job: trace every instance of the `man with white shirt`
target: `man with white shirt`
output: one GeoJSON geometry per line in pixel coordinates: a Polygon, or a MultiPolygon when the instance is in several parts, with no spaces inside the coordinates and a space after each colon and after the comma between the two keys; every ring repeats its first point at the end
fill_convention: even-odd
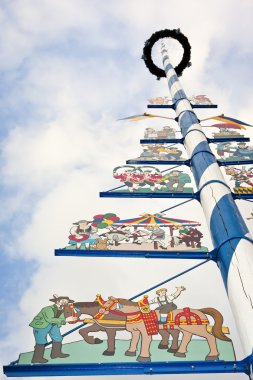
{"type": "Polygon", "coordinates": [[[152,300],[149,301],[149,304],[153,304],[157,303],[159,307],[154,310],[159,310],[160,314],[160,321],[157,323],[166,323],[167,319],[167,314],[171,311],[177,309],[177,305],[174,304],[173,301],[175,299],[180,295],[182,291],[186,290],[187,289],[183,286],[179,286],[181,287],[176,287],[176,291],[172,294],[168,295],[167,293],[167,289],[165,288],[158,289],[156,292],[157,296],[152,300]]]}

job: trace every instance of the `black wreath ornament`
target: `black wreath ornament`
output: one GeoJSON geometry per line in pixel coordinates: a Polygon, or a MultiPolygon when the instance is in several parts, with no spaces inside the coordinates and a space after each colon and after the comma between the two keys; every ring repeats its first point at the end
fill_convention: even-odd
{"type": "Polygon", "coordinates": [[[172,30],[166,29],[155,32],[146,42],[143,49],[143,54],[142,58],[144,61],[147,68],[149,69],[150,73],[156,76],[159,81],[161,77],[166,77],[166,74],[164,70],[155,65],[152,59],[152,49],[155,43],[159,40],[163,38],[169,37],[175,39],[180,43],[184,50],[183,56],[179,64],[175,68],[176,73],[180,77],[184,69],[191,66],[190,57],[191,59],[191,47],[189,42],[186,36],[181,33],[180,29],[174,29],[172,30]]]}

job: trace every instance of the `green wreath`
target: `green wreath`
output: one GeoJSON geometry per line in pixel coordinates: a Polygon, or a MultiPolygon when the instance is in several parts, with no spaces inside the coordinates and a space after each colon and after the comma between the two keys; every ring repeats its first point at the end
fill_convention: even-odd
{"type": "Polygon", "coordinates": [[[190,60],[191,56],[191,47],[188,40],[186,36],[181,33],[180,29],[174,29],[172,30],[166,29],[155,32],[146,42],[143,49],[143,54],[142,58],[144,61],[151,74],[155,75],[158,80],[162,77],[166,77],[166,74],[164,70],[155,65],[152,59],[152,49],[155,43],[162,38],[169,37],[177,40],[182,46],[184,50],[183,56],[179,64],[174,68],[178,76],[181,76],[184,69],[191,66],[190,60]]]}

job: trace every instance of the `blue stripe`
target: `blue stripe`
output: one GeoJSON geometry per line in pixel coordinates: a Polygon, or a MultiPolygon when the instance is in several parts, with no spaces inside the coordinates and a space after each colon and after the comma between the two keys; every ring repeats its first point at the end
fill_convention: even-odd
{"type": "Polygon", "coordinates": [[[182,130],[183,137],[187,133],[190,127],[194,124],[198,124],[199,122],[197,117],[194,113],[193,111],[185,111],[183,115],[182,115],[180,119],[180,123],[179,123],[182,130]]]}
{"type": "Polygon", "coordinates": [[[177,75],[174,75],[170,77],[168,81],[168,84],[170,88],[174,83],[178,81],[177,75]]]}
{"type": "Polygon", "coordinates": [[[166,65],[165,70],[166,75],[167,73],[170,69],[174,69],[172,65],[170,63],[166,65]]]}
{"type": "MultiPolygon", "coordinates": [[[[191,168],[195,179],[196,184],[198,187],[203,174],[208,167],[214,163],[216,163],[216,159],[213,155],[203,152],[202,154],[200,153],[192,158],[191,164],[191,168]]],[[[212,153],[209,148],[205,150],[206,146],[207,145],[202,142],[200,143],[199,143],[194,151],[195,153],[203,151],[210,151],[210,153],[212,153]]]]}
{"type": "Polygon", "coordinates": [[[207,141],[201,141],[199,144],[198,143],[192,153],[192,156],[196,154],[198,152],[205,151],[209,151],[213,154],[211,150],[207,141]]]}
{"type": "MultiPolygon", "coordinates": [[[[230,238],[235,237],[242,236],[246,235],[249,231],[244,221],[241,216],[239,211],[233,199],[231,194],[227,194],[222,197],[214,208],[212,214],[210,222],[210,226],[212,233],[212,239],[215,247],[218,249],[221,243],[230,238]]],[[[218,253],[218,262],[222,275],[225,284],[227,285],[227,280],[229,267],[235,250],[238,244],[241,239],[240,238],[229,241],[222,246],[218,253]]]]}
{"type": "Polygon", "coordinates": [[[173,99],[173,103],[174,103],[179,100],[182,99],[187,99],[185,92],[182,90],[178,90],[174,95],[172,101],[173,99]]]}

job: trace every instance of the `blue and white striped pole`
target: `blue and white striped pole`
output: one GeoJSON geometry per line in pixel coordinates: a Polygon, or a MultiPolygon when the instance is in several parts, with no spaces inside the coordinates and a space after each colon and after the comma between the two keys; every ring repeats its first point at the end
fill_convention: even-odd
{"type": "MultiPolygon", "coordinates": [[[[200,192],[200,200],[211,234],[214,246],[217,250],[218,256],[218,263],[228,295],[229,301],[233,312],[246,358],[252,355],[253,343],[253,243],[250,241],[251,237],[247,227],[234,201],[230,190],[226,184],[215,157],[210,149],[208,142],[197,117],[193,110],[179,81],[175,71],[169,60],[168,52],[163,41],[162,43],[162,58],[170,92],[174,103],[179,125],[183,135],[185,137],[184,144],[191,162],[191,167],[196,183],[200,192]]],[[[212,284],[212,279],[210,278],[210,284],[212,284]]]]}

